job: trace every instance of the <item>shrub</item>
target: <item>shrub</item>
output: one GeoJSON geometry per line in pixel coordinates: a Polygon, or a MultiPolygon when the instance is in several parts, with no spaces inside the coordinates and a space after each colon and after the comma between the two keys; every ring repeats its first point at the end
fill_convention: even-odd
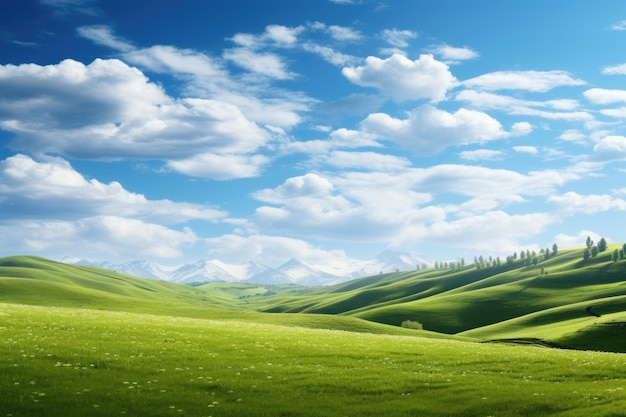
{"type": "Polygon", "coordinates": [[[423,325],[420,323],[416,321],[408,320],[406,320],[401,323],[401,327],[406,328],[418,330],[423,330],[423,325]]]}

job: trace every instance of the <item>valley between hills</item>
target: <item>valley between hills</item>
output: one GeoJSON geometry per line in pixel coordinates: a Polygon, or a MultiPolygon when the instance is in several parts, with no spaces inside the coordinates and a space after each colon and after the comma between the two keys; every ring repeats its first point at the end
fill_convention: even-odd
{"type": "Polygon", "coordinates": [[[625,405],[626,345],[626,260],[612,256],[619,245],[609,245],[606,250],[584,260],[582,248],[565,249],[532,263],[522,259],[384,273],[327,286],[310,286],[215,282],[193,286],[134,277],[98,267],[64,263],[28,256],[0,258],[0,367],[5,378],[0,384],[2,415],[85,415],[192,415],[395,415],[470,416],[609,415],[625,405]],[[327,405],[315,408],[323,398],[327,405]],[[446,409],[446,401],[457,401],[446,409]]]}

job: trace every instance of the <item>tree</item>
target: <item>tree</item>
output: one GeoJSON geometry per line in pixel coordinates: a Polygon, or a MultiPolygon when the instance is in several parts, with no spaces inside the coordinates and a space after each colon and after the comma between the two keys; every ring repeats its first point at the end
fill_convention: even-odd
{"type": "Polygon", "coordinates": [[[617,262],[620,259],[619,254],[619,250],[617,249],[616,248],[613,252],[612,256],[612,260],[613,262],[617,262]]]}
{"type": "Polygon", "coordinates": [[[598,246],[598,248],[599,252],[603,252],[606,251],[607,247],[607,243],[605,239],[603,238],[601,238],[597,246],[598,246]]]}
{"type": "Polygon", "coordinates": [[[558,247],[556,243],[554,243],[552,247],[552,255],[553,257],[557,255],[558,251],[558,247]]]}
{"type": "Polygon", "coordinates": [[[586,247],[583,253],[583,257],[584,261],[588,261],[591,256],[591,253],[589,247],[586,247]]]}
{"type": "Polygon", "coordinates": [[[589,248],[590,249],[593,245],[593,239],[592,241],[589,235],[586,240],[586,244],[587,248],[589,248]]]}
{"type": "Polygon", "coordinates": [[[599,251],[599,249],[597,245],[595,245],[591,247],[591,253],[592,257],[596,257],[598,255],[599,251]]]}

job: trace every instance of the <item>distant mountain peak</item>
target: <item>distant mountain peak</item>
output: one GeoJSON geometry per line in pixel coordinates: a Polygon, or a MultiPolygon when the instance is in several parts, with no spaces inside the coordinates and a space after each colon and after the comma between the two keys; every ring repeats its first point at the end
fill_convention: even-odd
{"type": "Polygon", "coordinates": [[[272,268],[254,261],[235,264],[216,259],[207,260],[202,259],[195,262],[177,266],[166,266],[143,260],[132,261],[124,264],[116,264],[109,262],[93,262],[72,258],[65,258],[76,262],[63,261],[69,263],[79,263],[97,266],[123,273],[140,277],[162,280],[185,284],[200,282],[248,282],[262,284],[272,284],[293,283],[302,285],[315,286],[336,284],[357,278],[389,272],[412,270],[418,265],[425,264],[432,264],[416,254],[390,250],[386,250],[375,258],[365,261],[352,261],[341,269],[310,265],[296,258],[291,258],[276,268],[272,268]]]}

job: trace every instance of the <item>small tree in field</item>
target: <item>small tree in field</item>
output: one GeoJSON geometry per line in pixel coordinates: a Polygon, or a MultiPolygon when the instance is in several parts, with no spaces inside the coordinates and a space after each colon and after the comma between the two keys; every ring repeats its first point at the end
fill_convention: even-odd
{"type": "Polygon", "coordinates": [[[584,249],[583,256],[584,261],[588,261],[591,256],[591,253],[589,248],[588,247],[584,249]]]}
{"type": "Polygon", "coordinates": [[[420,323],[416,321],[408,320],[406,320],[401,323],[401,327],[406,328],[417,330],[423,330],[423,325],[420,323]]]}
{"type": "Polygon", "coordinates": [[[598,251],[600,252],[604,252],[607,248],[607,243],[605,239],[603,238],[601,238],[597,245],[598,247],[598,251]]]}

